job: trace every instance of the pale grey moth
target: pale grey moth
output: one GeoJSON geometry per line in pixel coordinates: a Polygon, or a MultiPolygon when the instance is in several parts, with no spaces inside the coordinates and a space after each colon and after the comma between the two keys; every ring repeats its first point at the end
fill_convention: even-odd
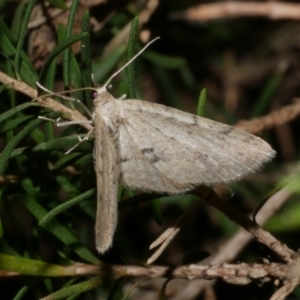
{"type": "Polygon", "coordinates": [[[263,140],[251,134],[217,122],[162,105],[139,100],[127,99],[129,100],[116,99],[108,93],[105,86],[98,90],[98,95],[94,102],[95,157],[96,161],[95,167],[97,179],[98,202],[96,228],[96,248],[102,254],[111,247],[113,236],[117,222],[117,195],[119,182],[126,187],[145,191],[162,192],[170,194],[177,194],[189,191],[200,185],[210,185],[235,181],[248,174],[255,172],[274,157],[275,151],[263,140]]]}
{"type": "MultiPolygon", "coordinates": [[[[172,194],[180,194],[191,190],[200,185],[211,185],[235,181],[246,175],[257,171],[275,156],[275,151],[263,140],[251,134],[217,122],[162,105],[139,100],[130,99],[123,101],[124,97],[116,99],[107,91],[107,87],[112,78],[121,71],[147,47],[149,43],[121,69],[113,75],[103,87],[96,89],[97,95],[94,101],[94,109],[90,123],[94,125],[95,144],[94,148],[95,166],[97,186],[96,247],[99,253],[104,253],[111,247],[117,223],[117,199],[119,182],[126,187],[139,190],[172,194]]],[[[71,121],[56,124],[61,126],[70,124],[81,123],[86,121],[71,121]]]]}

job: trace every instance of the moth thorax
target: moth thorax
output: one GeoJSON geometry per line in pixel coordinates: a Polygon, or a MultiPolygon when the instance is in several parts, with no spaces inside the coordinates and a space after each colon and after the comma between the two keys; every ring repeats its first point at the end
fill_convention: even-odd
{"type": "MultiPolygon", "coordinates": [[[[95,108],[95,117],[97,118],[101,118],[103,121],[107,130],[107,131],[111,137],[117,136],[118,132],[119,124],[119,111],[118,106],[116,101],[111,101],[111,99],[100,99],[102,100],[98,102],[96,107],[95,108]]],[[[112,98],[111,94],[106,93],[111,97],[112,98]]]]}

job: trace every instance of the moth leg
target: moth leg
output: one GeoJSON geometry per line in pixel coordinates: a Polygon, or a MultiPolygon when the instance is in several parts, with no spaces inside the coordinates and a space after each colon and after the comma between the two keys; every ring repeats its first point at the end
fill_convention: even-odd
{"type": "Polygon", "coordinates": [[[44,120],[49,121],[53,123],[58,127],[67,126],[77,124],[91,124],[93,123],[92,120],[81,120],[65,121],[61,121],[62,119],[60,117],[56,119],[53,119],[41,116],[38,116],[38,118],[44,120]]]}
{"type": "MultiPolygon", "coordinates": [[[[52,122],[58,127],[76,124],[82,124],[84,123],[91,124],[93,123],[92,120],[87,120],[61,121],[61,118],[55,119],[55,120],[53,119],[41,116],[38,116],[38,118],[44,120],[52,122]]],[[[88,140],[90,136],[93,132],[94,131],[93,129],[89,131],[84,138],[81,138],[79,135],[78,138],[79,142],[69,149],[65,154],[69,154],[71,152],[76,148],[82,143],[88,140]]]]}
{"type": "Polygon", "coordinates": [[[69,154],[70,153],[81,144],[88,140],[90,136],[93,132],[93,130],[90,130],[86,135],[84,138],[81,138],[79,135],[78,138],[79,142],[72,147],[67,151],[66,150],[65,154],[69,154]]]}

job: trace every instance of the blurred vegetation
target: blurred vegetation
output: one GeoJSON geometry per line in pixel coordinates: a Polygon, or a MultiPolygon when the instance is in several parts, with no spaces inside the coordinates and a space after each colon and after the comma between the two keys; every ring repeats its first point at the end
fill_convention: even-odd
{"type": "MultiPolygon", "coordinates": [[[[151,38],[161,37],[113,81],[110,92],[117,98],[125,93],[130,97],[161,103],[196,114],[200,92],[205,88],[207,96],[205,111],[206,117],[228,124],[234,124],[240,119],[249,119],[267,114],[272,110],[288,104],[299,95],[300,61],[299,23],[291,21],[272,21],[261,18],[225,19],[203,23],[193,23],[185,19],[171,18],[173,12],[181,12],[200,1],[161,1],[147,23],[142,23],[139,29],[137,17],[143,10],[144,1],[114,1],[85,8],[74,0],[68,14],[54,26],[43,27],[49,20],[38,26],[30,26],[30,17],[37,1],[25,2],[0,1],[0,40],[0,71],[35,88],[37,81],[50,90],[59,91],[92,86],[91,72],[96,85],[103,83],[143,46],[139,39],[150,33],[151,38]],[[121,32],[132,25],[123,38],[121,32]],[[99,24],[91,27],[90,18],[99,24]]],[[[2,175],[0,189],[0,268],[22,273],[28,276],[0,280],[1,299],[38,299],[65,288],[69,291],[69,299],[122,299],[125,285],[134,284],[127,280],[103,283],[98,277],[59,277],[66,270],[59,268],[75,262],[80,262],[98,265],[102,263],[143,265],[150,255],[149,245],[185,211],[197,198],[192,195],[165,196],[120,189],[120,203],[119,222],[113,248],[103,256],[96,253],[94,244],[95,200],[95,176],[93,166],[92,139],[68,155],[63,153],[77,142],[77,134],[85,134],[84,130],[78,126],[58,128],[37,118],[40,114],[54,119],[60,115],[38,106],[27,97],[2,84],[0,112],[0,167],[2,175]],[[49,211],[59,206],[54,215],[48,215],[49,211]]],[[[220,195],[248,214],[255,209],[264,196],[291,172],[297,174],[295,167],[299,149],[299,120],[290,123],[263,133],[263,138],[269,142],[278,153],[276,159],[261,172],[229,187],[220,188],[220,195]]],[[[158,260],[159,264],[179,265],[183,262],[195,263],[202,259],[200,250],[214,249],[222,240],[233,235],[238,227],[218,212],[204,206],[191,216],[178,235],[158,260]]],[[[295,196],[290,199],[281,212],[271,218],[266,228],[293,249],[299,248],[300,211],[298,201],[299,174],[291,180],[295,196]]],[[[262,299],[268,297],[274,289],[273,283],[260,287],[256,285],[237,287],[220,282],[214,287],[219,300],[224,295],[230,295],[230,299],[262,299]]],[[[272,257],[271,252],[253,241],[235,261],[255,262],[261,257],[272,257]]],[[[70,93],[91,108],[93,99],[90,90],[70,93]]],[[[48,4],[60,10],[66,8],[66,3],[58,0],[43,3],[45,9],[48,4]]],[[[58,100],[77,109],[76,104],[58,100]]],[[[134,294],[128,299],[139,299],[134,294]]],[[[202,106],[199,113],[205,112],[202,106]]]]}

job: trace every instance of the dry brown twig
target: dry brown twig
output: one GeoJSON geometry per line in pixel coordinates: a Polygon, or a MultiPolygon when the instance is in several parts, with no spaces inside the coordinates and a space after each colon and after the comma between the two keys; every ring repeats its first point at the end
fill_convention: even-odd
{"type": "MultiPolygon", "coordinates": [[[[107,265],[103,264],[102,266],[87,265],[79,263],[75,263],[75,264],[65,267],[65,272],[60,276],[67,277],[94,275],[102,275],[104,278],[109,272],[111,281],[122,277],[143,278],[182,278],[191,280],[197,278],[212,280],[213,279],[222,279],[233,284],[239,285],[243,285],[247,284],[253,280],[260,280],[269,281],[275,278],[285,279],[289,278],[289,274],[290,266],[285,264],[276,263],[258,264],[245,264],[247,263],[235,264],[209,265],[201,265],[193,264],[175,267],[154,265],[148,267],[124,265],[107,265]]],[[[4,270],[0,270],[0,274],[5,274],[9,277],[23,276],[23,274],[19,274],[15,272],[8,272],[4,270]]]]}
{"type": "MultiPolygon", "coordinates": [[[[46,2],[41,2],[35,5],[31,15],[30,21],[28,25],[28,54],[36,69],[37,69],[43,66],[46,57],[49,53],[57,44],[57,37],[54,29],[60,24],[66,25],[69,17],[70,9],[72,2],[71,0],[64,1],[67,10],[55,7],[46,2]]],[[[76,13],[72,30],[73,34],[81,32],[81,22],[84,12],[100,5],[104,5],[106,1],[104,0],[80,0],[77,6],[76,13]]],[[[98,21],[95,17],[90,16],[91,31],[99,31],[104,25],[108,19],[112,17],[110,13],[105,20],[98,21]]],[[[72,45],[72,49],[75,54],[79,53],[81,49],[80,43],[78,42],[72,45]]]]}
{"type": "MultiPolygon", "coordinates": [[[[63,10],[59,8],[54,8],[50,5],[42,3],[44,4],[37,4],[32,12],[31,19],[28,26],[29,32],[29,42],[28,49],[29,55],[36,68],[38,68],[42,66],[47,55],[56,44],[56,38],[52,28],[57,28],[58,24],[66,24],[69,14],[69,10],[63,10]]],[[[84,12],[99,5],[103,5],[103,9],[108,9],[105,5],[107,1],[103,0],[81,0],[78,4],[76,16],[72,31],[73,33],[77,33],[81,31],[81,20],[84,12]]],[[[135,9],[138,11],[140,27],[147,22],[159,4],[159,0],[148,0],[137,3],[135,9]]],[[[123,27],[111,40],[104,49],[103,54],[103,58],[124,43],[128,38],[131,22],[123,27]]],[[[98,20],[92,15],[90,20],[92,32],[99,32],[111,18],[115,15],[116,11],[110,11],[103,20],[98,20]]],[[[72,47],[74,53],[80,53],[80,43],[75,43],[72,47]]],[[[149,37],[142,40],[147,43],[151,37],[144,33],[146,32],[141,32],[141,37],[149,37]]],[[[69,0],[65,2],[67,8],[70,8],[72,1],[69,0]]]]}
{"type": "MultiPolygon", "coordinates": [[[[225,262],[230,261],[235,258],[238,253],[242,250],[243,246],[249,242],[254,237],[262,243],[266,245],[273,251],[283,260],[287,262],[287,267],[294,264],[298,265],[298,257],[296,253],[291,250],[285,245],[280,242],[245,215],[241,213],[229,204],[221,200],[216,194],[212,193],[206,202],[210,204],[226,215],[235,222],[243,227],[238,232],[226,245],[219,247],[223,251],[220,251],[215,255],[201,262],[202,265],[207,263],[219,266],[225,262]]],[[[256,219],[261,225],[280,208],[280,206],[290,197],[291,193],[288,189],[283,188],[271,196],[259,212],[256,219]]],[[[175,283],[180,279],[175,279],[172,285],[172,281],[170,285],[180,286],[180,288],[172,299],[182,299],[187,295],[189,295],[189,299],[194,299],[206,286],[211,286],[214,282],[203,281],[201,276],[201,279],[194,280],[188,283],[184,289],[181,284],[175,283]]],[[[222,278],[227,282],[235,284],[245,284],[250,282],[249,278],[235,278],[222,278]]],[[[156,259],[165,248],[164,246],[168,245],[170,241],[167,242],[163,239],[160,251],[154,253],[154,255],[147,261],[156,259]]],[[[293,282],[297,281],[299,276],[297,270],[285,284],[290,287],[294,286],[293,282]]],[[[172,225],[172,228],[165,231],[157,240],[161,240],[168,233],[168,237],[178,231],[180,227],[174,229],[172,225]]],[[[180,218],[184,220],[190,213],[194,212],[195,208],[188,211],[185,215],[180,218]]],[[[202,193],[202,189],[198,189],[198,194],[202,193]]],[[[277,277],[281,281],[285,279],[277,277]]],[[[199,206],[198,201],[195,206],[199,206]]],[[[293,288],[290,288],[290,292],[292,292],[293,288]]],[[[287,289],[282,290],[287,291],[287,289]]]]}
{"type": "MultiPolygon", "coordinates": [[[[277,263],[255,264],[247,264],[243,263],[234,265],[230,264],[214,265],[191,265],[175,267],[159,266],[151,266],[147,267],[133,266],[104,265],[102,267],[77,263],[75,264],[65,267],[66,271],[62,276],[76,276],[99,275],[104,277],[109,273],[112,280],[124,277],[139,278],[182,278],[190,280],[197,278],[210,280],[215,279],[221,279],[231,284],[244,285],[253,281],[263,283],[278,278],[285,281],[285,285],[273,295],[272,300],[284,299],[278,295],[287,295],[297,286],[299,279],[299,275],[296,277],[290,278],[291,265],[277,263]]],[[[13,272],[8,272],[4,270],[0,270],[1,277],[18,277],[24,275],[13,272]]]]}
{"type": "Polygon", "coordinates": [[[187,10],[182,14],[173,14],[172,17],[177,18],[183,18],[192,21],[206,22],[207,21],[230,17],[239,17],[243,16],[258,17],[264,17],[269,18],[274,20],[283,19],[287,19],[300,20],[300,5],[298,4],[277,2],[278,1],[260,2],[246,2],[228,1],[226,2],[222,2],[210,4],[205,4],[192,7],[187,10]]]}
{"type": "Polygon", "coordinates": [[[190,214],[194,213],[197,208],[201,205],[204,204],[204,200],[202,199],[206,196],[203,197],[197,201],[180,216],[171,227],[170,227],[157,238],[149,247],[150,250],[160,245],[160,246],[151,256],[147,261],[147,264],[152,264],[162,253],[174,238],[180,230],[184,223],[187,221],[190,214]]]}
{"type": "Polygon", "coordinates": [[[282,300],[286,299],[286,298],[299,284],[299,279],[297,278],[293,279],[295,280],[291,280],[284,284],[279,290],[274,293],[270,299],[271,300],[282,300]]]}
{"type": "MultiPolygon", "coordinates": [[[[255,264],[247,264],[243,263],[234,265],[230,264],[216,265],[194,265],[194,264],[176,267],[160,266],[153,266],[147,267],[133,266],[103,265],[101,267],[77,263],[67,267],[64,267],[68,269],[62,276],[72,276],[100,275],[99,279],[99,283],[102,282],[101,278],[105,278],[110,273],[110,280],[114,280],[125,277],[138,278],[169,278],[182,278],[190,280],[197,278],[210,280],[215,279],[221,279],[231,284],[240,285],[246,285],[253,281],[255,282],[264,283],[279,278],[285,282],[283,287],[273,295],[272,300],[284,299],[283,295],[287,296],[297,285],[299,281],[299,277],[291,279],[289,276],[291,266],[289,265],[277,263],[255,264]]],[[[9,276],[18,277],[18,274],[14,273],[15,274],[6,274],[9,276]]],[[[0,270],[0,273],[6,273],[0,270]]],[[[23,276],[21,273],[19,276],[23,276]]]]}
{"type": "Polygon", "coordinates": [[[261,228],[255,221],[251,220],[248,216],[243,213],[239,211],[229,203],[222,200],[212,191],[209,197],[206,198],[205,202],[223,213],[230,219],[242,227],[246,230],[253,235],[256,240],[265,245],[275,253],[279,257],[284,261],[288,263],[292,262],[295,256],[295,252],[290,249],[284,244],[279,241],[268,232],[261,228]]]}
{"type": "MultiPolygon", "coordinates": [[[[193,213],[199,206],[203,204],[210,190],[206,190],[204,195],[196,202],[176,220],[174,224],[159,236],[150,246],[150,250],[156,247],[161,244],[157,251],[155,251],[147,261],[148,265],[149,264],[153,263],[161,254],[174,238],[186,221],[189,215],[193,213]]],[[[216,256],[213,262],[210,257],[209,261],[211,263],[221,263],[231,261],[241,250],[245,244],[255,237],[250,235],[242,228],[229,242],[229,247],[222,245],[222,251],[221,255],[216,258],[216,256]],[[223,250],[226,250],[228,247],[228,252],[223,250]]],[[[283,189],[279,191],[268,200],[260,211],[257,217],[259,224],[263,224],[289,197],[292,193],[286,189],[283,189]]],[[[237,210],[236,214],[240,214],[237,210]]]]}
{"type": "MultiPolygon", "coordinates": [[[[242,227],[252,235],[256,240],[270,248],[273,252],[277,254],[282,260],[288,263],[294,260],[295,252],[290,249],[284,244],[279,241],[268,232],[262,229],[256,222],[252,220],[245,214],[239,211],[229,203],[225,201],[223,201],[212,189],[207,197],[204,197],[206,203],[214,207],[226,215],[230,219],[242,227]]],[[[162,234],[160,238],[152,244],[152,248],[158,245],[157,241],[163,243],[166,238],[165,236],[167,232],[167,239],[169,236],[169,229],[166,232],[162,234]]],[[[193,210],[188,210],[188,213],[181,216],[180,221],[184,220],[190,213],[194,211],[195,207],[199,207],[199,202],[196,202],[193,206],[193,210]]],[[[203,191],[206,195],[207,191],[204,188],[200,187],[194,193],[202,199],[203,191]]],[[[147,261],[154,261],[153,257],[157,258],[155,254],[147,261]]]]}
{"type": "MultiPolygon", "coordinates": [[[[217,251],[209,257],[203,261],[201,261],[201,264],[208,264],[219,265],[223,263],[232,261],[238,255],[245,245],[249,243],[255,237],[250,234],[244,228],[240,228],[234,236],[223,244],[218,247],[221,251],[217,251]]],[[[258,213],[256,217],[257,222],[262,226],[274,213],[278,211],[281,206],[289,199],[292,193],[287,189],[283,188],[270,197],[263,206],[258,213]]],[[[177,286],[180,286],[180,290],[173,292],[175,295],[171,300],[176,300],[183,299],[185,295],[189,295],[189,299],[194,299],[205,289],[209,286],[212,286],[216,281],[211,281],[209,282],[201,280],[194,280],[187,283],[185,287],[182,287],[182,285],[170,283],[175,290],[177,286]]]]}
{"type": "MultiPolygon", "coordinates": [[[[33,99],[42,106],[51,109],[52,111],[65,113],[69,118],[71,120],[86,120],[88,119],[77,110],[73,110],[54,100],[49,97],[38,97],[37,91],[26,84],[13,78],[12,78],[0,71],[0,82],[15,90],[24,94],[33,99]]],[[[81,126],[85,128],[89,131],[93,128],[90,124],[82,123],[81,126]]],[[[55,95],[55,93],[52,94],[55,95]]]]}
{"type": "Polygon", "coordinates": [[[250,120],[243,120],[238,122],[235,126],[240,129],[254,134],[259,134],[271,128],[277,127],[293,120],[300,115],[300,102],[297,98],[295,103],[288,105],[276,110],[265,116],[258,118],[254,118],[250,120]]]}
{"type": "MultiPolygon", "coordinates": [[[[64,21],[68,19],[68,15],[70,7],[71,7],[72,1],[69,0],[64,2],[68,10],[64,10],[59,8],[50,7],[52,6],[48,3],[42,4],[46,7],[44,7],[40,4],[35,5],[35,6],[31,15],[30,21],[28,25],[29,30],[40,26],[47,23],[47,21],[52,20],[58,16],[64,14],[68,14],[64,16],[64,21]],[[46,14],[45,12],[44,10],[46,10],[46,14]]],[[[85,6],[85,9],[90,9],[94,6],[102,4],[105,4],[106,0],[81,0],[79,4],[85,6]]],[[[57,23],[53,24],[57,26],[57,23]]]]}

